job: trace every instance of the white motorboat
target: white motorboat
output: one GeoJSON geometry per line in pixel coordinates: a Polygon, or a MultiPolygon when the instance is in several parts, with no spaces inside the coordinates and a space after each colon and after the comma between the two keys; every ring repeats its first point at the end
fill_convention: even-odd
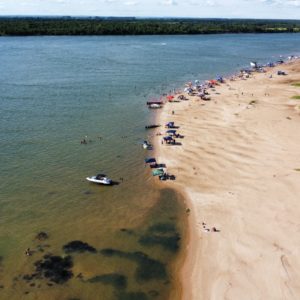
{"type": "Polygon", "coordinates": [[[98,174],[95,176],[87,177],[86,180],[87,180],[94,183],[106,185],[110,185],[112,184],[112,180],[105,176],[107,175],[104,174],[98,174]]]}
{"type": "Polygon", "coordinates": [[[155,109],[158,109],[162,107],[160,104],[156,104],[154,103],[155,104],[151,104],[150,103],[149,108],[155,109]]]}

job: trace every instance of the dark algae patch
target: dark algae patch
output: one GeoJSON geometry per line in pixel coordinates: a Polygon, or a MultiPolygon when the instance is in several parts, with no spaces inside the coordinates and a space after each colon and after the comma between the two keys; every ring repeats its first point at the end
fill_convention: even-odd
{"type": "Polygon", "coordinates": [[[62,284],[66,282],[73,277],[73,273],[72,273],[71,269],[73,266],[73,261],[71,256],[62,257],[60,256],[45,255],[42,260],[37,261],[35,264],[36,269],[36,273],[30,276],[33,277],[39,277],[46,278],[53,282],[57,284],[62,284]]]}
{"type": "Polygon", "coordinates": [[[174,223],[157,223],[157,224],[150,226],[148,230],[149,232],[165,234],[171,233],[175,233],[176,231],[176,227],[174,223]]]}
{"type": "Polygon", "coordinates": [[[146,294],[142,292],[120,292],[122,293],[118,293],[116,297],[117,299],[118,300],[148,300],[147,294],[146,294]]]}
{"type": "Polygon", "coordinates": [[[113,257],[113,256],[122,258],[127,259],[136,263],[137,263],[137,267],[135,273],[135,278],[137,282],[153,280],[154,279],[167,279],[167,273],[165,265],[161,262],[150,257],[146,254],[142,252],[124,252],[119,250],[111,249],[103,249],[99,252],[103,255],[109,257],[113,257]]]}
{"type": "Polygon", "coordinates": [[[97,283],[99,282],[105,284],[111,285],[118,289],[125,289],[127,286],[127,279],[124,275],[116,273],[111,273],[113,274],[108,274],[100,275],[93,277],[87,280],[87,282],[93,283],[97,283]]]}
{"type": "Polygon", "coordinates": [[[63,249],[65,253],[76,253],[74,252],[81,253],[88,252],[92,253],[96,253],[96,249],[92,246],[91,246],[87,243],[80,241],[77,240],[75,241],[70,242],[63,246],[63,249]]]}
{"type": "MultiPolygon", "coordinates": [[[[62,295],[61,299],[69,299],[73,296],[84,300],[85,294],[102,300],[164,300],[169,298],[170,290],[174,288],[169,264],[175,259],[180,247],[180,217],[185,215],[185,208],[179,204],[176,194],[169,189],[165,192],[161,192],[161,196],[148,211],[147,215],[140,219],[138,223],[128,227],[116,226],[113,230],[114,235],[107,247],[99,251],[94,245],[80,240],[63,240],[52,246],[53,233],[49,239],[48,231],[35,232],[30,249],[30,255],[24,256],[27,261],[26,270],[13,279],[13,289],[23,289],[21,293],[40,299],[46,298],[50,295],[56,295],[57,291],[62,295]],[[60,251],[53,252],[49,250],[57,251],[57,246],[60,251]],[[95,254],[93,255],[79,255],[81,254],[95,254]]],[[[1,258],[0,260],[0,272],[1,270],[1,258]]],[[[0,278],[0,288],[2,283],[0,278]]],[[[5,287],[2,291],[7,291],[5,287]]]]}
{"type": "Polygon", "coordinates": [[[172,223],[159,223],[149,227],[149,228],[144,235],[140,237],[139,242],[141,245],[146,246],[154,246],[158,245],[163,247],[163,248],[172,252],[176,252],[179,250],[179,246],[180,236],[176,229],[175,225],[172,223]]]}

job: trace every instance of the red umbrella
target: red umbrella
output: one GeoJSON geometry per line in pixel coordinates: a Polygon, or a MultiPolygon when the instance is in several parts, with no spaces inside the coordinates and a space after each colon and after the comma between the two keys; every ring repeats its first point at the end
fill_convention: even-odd
{"type": "Polygon", "coordinates": [[[166,99],[170,100],[174,99],[174,96],[170,95],[166,97],[168,98],[166,99]]]}

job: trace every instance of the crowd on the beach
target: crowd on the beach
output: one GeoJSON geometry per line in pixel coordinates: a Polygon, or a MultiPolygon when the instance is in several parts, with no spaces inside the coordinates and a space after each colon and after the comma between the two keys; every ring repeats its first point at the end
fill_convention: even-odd
{"type": "MultiPolygon", "coordinates": [[[[170,91],[169,94],[165,94],[158,100],[147,102],[148,105],[154,103],[159,104],[161,108],[168,103],[187,101],[194,96],[196,100],[211,101],[210,92],[215,92],[215,88],[220,85],[226,83],[230,88],[229,82],[237,80],[246,80],[254,75],[254,73],[265,73],[267,70],[276,66],[284,64],[284,60],[280,57],[280,59],[276,61],[261,65],[255,62],[250,63],[251,68],[244,68],[234,75],[226,78],[218,74],[215,79],[207,80],[201,83],[198,79],[186,83],[184,87],[183,91],[177,90],[170,91]],[[164,96],[166,100],[162,100],[164,96]]],[[[175,125],[174,121],[171,121],[164,125],[167,130],[164,135],[160,132],[156,133],[157,136],[161,136],[161,145],[171,146],[172,145],[180,145],[182,144],[176,140],[184,137],[176,131],[180,127],[175,125]]],[[[284,76],[288,74],[284,71],[280,70],[276,72],[278,76],[284,76]]],[[[293,60],[298,59],[298,56],[290,56],[287,60],[293,60]]],[[[153,167],[161,166],[155,162],[156,163],[149,166],[153,167]]],[[[159,179],[164,179],[168,177],[160,175],[159,179]]],[[[163,174],[167,174],[166,171],[159,168],[163,174]]],[[[170,112],[173,116],[175,113],[175,109],[170,112]]],[[[203,229],[209,231],[208,227],[203,229]]],[[[161,125],[153,125],[157,127],[161,125]]],[[[214,231],[214,227],[210,230],[214,231]]],[[[269,78],[272,78],[272,73],[269,78]]],[[[253,92],[251,96],[254,96],[253,92]]]]}

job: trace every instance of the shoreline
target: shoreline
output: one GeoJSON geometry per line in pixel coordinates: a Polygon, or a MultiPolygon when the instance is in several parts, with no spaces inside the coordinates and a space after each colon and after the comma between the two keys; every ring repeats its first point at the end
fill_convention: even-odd
{"type": "MultiPolygon", "coordinates": [[[[267,195],[265,190],[257,188],[257,176],[262,181],[266,180],[266,190],[275,196],[272,186],[278,177],[282,153],[277,149],[285,146],[287,153],[295,153],[295,149],[300,151],[300,147],[294,142],[289,143],[290,139],[295,141],[295,134],[290,130],[300,123],[298,102],[290,98],[300,94],[300,88],[290,85],[294,82],[300,82],[300,60],[297,59],[268,69],[266,73],[255,73],[245,80],[228,81],[209,90],[211,101],[196,100],[196,97],[185,95],[189,100],[179,103],[167,103],[157,116],[158,123],[162,125],[172,120],[181,127],[177,131],[183,134],[182,146],[168,146],[160,144],[161,136],[154,137],[155,155],[161,163],[166,163],[169,171],[177,177],[175,182],[163,182],[158,185],[170,187],[181,193],[191,211],[188,216],[187,237],[182,250],[185,257],[180,271],[182,299],[204,299],[228,297],[238,299],[252,287],[259,287],[258,291],[249,293],[254,298],[275,296],[270,288],[262,290],[260,281],[264,281],[263,270],[272,278],[273,269],[269,262],[260,261],[256,271],[249,272],[249,261],[259,252],[262,256],[271,245],[264,245],[261,241],[263,236],[272,244],[281,245],[282,235],[263,230],[262,234],[256,233],[258,221],[253,217],[249,218],[246,212],[256,211],[255,205],[261,205],[265,219],[270,218],[269,207],[274,205],[274,212],[280,213],[282,202],[278,200],[275,205],[268,202],[262,204],[254,199],[267,195]],[[209,226],[216,226],[221,232],[204,232],[200,222],[208,222],[209,226]],[[236,200],[248,192],[246,209],[236,200]],[[274,132],[272,126],[282,122],[284,128],[274,132]],[[264,170],[263,165],[268,159],[267,150],[272,158],[267,164],[268,173],[264,170]],[[281,69],[287,72],[288,76],[278,76],[277,71],[281,69]],[[256,251],[244,250],[245,246],[255,247],[256,251]],[[251,231],[255,231],[243,238],[244,231],[251,231]],[[236,214],[240,215],[237,221],[230,221],[236,214]],[[248,274],[240,279],[237,275],[244,272],[248,274]],[[218,133],[223,130],[224,126],[228,126],[228,132],[218,133]],[[200,136],[199,140],[193,140],[195,135],[200,136]],[[270,179],[270,172],[275,174],[270,179]],[[253,111],[259,112],[256,117],[253,111]],[[190,161],[194,165],[192,170],[190,161]],[[175,114],[170,114],[173,109],[175,114]]],[[[294,192],[286,206],[295,205],[294,196],[299,189],[295,184],[296,171],[289,169],[294,192]]],[[[299,297],[300,292],[294,282],[292,287],[281,288],[281,293],[287,296],[288,290],[294,289],[299,297]]],[[[300,246],[300,241],[294,241],[294,245],[288,245],[282,255],[286,258],[295,244],[300,246]]],[[[278,283],[280,287],[283,283],[283,278],[273,275],[274,282],[278,283]]],[[[291,217],[290,213],[283,218],[283,227],[291,217]]],[[[296,278],[300,279],[299,271],[293,270],[296,278]]],[[[279,194],[288,192],[285,185],[279,194]]],[[[293,154],[293,162],[297,169],[297,162],[293,154]]]]}

